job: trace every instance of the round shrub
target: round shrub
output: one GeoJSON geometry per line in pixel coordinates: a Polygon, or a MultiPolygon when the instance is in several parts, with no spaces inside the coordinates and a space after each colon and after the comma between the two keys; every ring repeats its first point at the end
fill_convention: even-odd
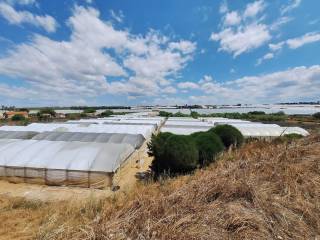
{"type": "Polygon", "coordinates": [[[13,115],[11,119],[13,120],[11,121],[24,121],[26,119],[23,115],[19,114],[14,114],[16,115],[13,115]]]}
{"type": "Polygon", "coordinates": [[[234,127],[230,125],[219,125],[215,127],[209,130],[209,131],[214,133],[218,135],[221,139],[225,147],[228,148],[232,145],[236,147],[237,147],[241,146],[244,141],[244,138],[240,131],[234,127]]]}
{"type": "Polygon", "coordinates": [[[152,135],[151,140],[147,145],[148,147],[148,155],[151,156],[158,158],[163,156],[164,146],[165,143],[169,137],[173,135],[172,133],[168,132],[162,132],[157,135],[152,135]]]}
{"type": "Polygon", "coordinates": [[[178,173],[185,173],[193,170],[197,167],[198,161],[198,152],[196,144],[192,138],[193,137],[182,135],[172,135],[167,134],[164,136],[162,135],[160,139],[157,140],[153,146],[155,148],[154,155],[154,159],[152,163],[151,168],[157,177],[163,173],[175,174],[178,173]],[[162,140],[164,144],[160,146],[162,140]]]}
{"type": "Polygon", "coordinates": [[[318,113],[314,113],[313,116],[315,119],[320,119],[320,112],[316,112],[318,113]]]}
{"type": "Polygon", "coordinates": [[[201,166],[205,166],[209,164],[214,161],[217,154],[223,151],[224,150],[224,146],[219,136],[212,132],[199,132],[196,134],[191,135],[194,139],[196,143],[198,149],[199,157],[199,163],[201,166]]]}

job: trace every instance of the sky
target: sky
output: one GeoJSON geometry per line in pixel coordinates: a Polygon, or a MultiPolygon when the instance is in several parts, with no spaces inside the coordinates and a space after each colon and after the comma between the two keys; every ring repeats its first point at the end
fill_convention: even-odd
{"type": "Polygon", "coordinates": [[[134,0],[0,0],[0,105],[31,106],[119,105],[232,104],[253,104],[320,100],[320,0],[314,0],[134,0]]]}

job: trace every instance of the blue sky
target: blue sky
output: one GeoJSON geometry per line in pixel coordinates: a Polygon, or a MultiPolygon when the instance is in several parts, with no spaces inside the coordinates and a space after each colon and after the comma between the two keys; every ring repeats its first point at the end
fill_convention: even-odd
{"type": "Polygon", "coordinates": [[[0,0],[0,104],[22,106],[121,105],[182,104],[214,104],[267,103],[320,100],[320,17],[318,13],[320,2],[316,0],[223,0],[219,1],[205,0],[163,0],[159,1],[141,0],[79,0],[75,1],[51,0],[0,0]]]}

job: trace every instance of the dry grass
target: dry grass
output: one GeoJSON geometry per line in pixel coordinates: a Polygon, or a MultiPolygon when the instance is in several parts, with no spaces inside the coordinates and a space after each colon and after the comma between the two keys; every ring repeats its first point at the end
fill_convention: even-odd
{"type": "Polygon", "coordinates": [[[180,177],[158,183],[141,185],[128,195],[122,194],[112,199],[100,201],[93,198],[81,203],[75,200],[71,202],[43,203],[29,203],[22,200],[9,201],[5,203],[0,201],[0,235],[9,233],[2,229],[11,218],[11,231],[24,233],[24,239],[181,239],[320,239],[320,135],[315,135],[289,144],[272,144],[261,142],[251,142],[239,150],[225,153],[218,162],[204,170],[199,170],[193,175],[180,177]],[[25,230],[22,225],[23,221],[31,226],[25,230]]]}

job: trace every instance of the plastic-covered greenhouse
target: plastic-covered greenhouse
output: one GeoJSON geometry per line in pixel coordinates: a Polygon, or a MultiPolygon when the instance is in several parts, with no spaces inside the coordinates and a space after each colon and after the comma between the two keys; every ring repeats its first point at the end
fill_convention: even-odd
{"type": "Polygon", "coordinates": [[[203,118],[199,120],[195,119],[190,119],[178,118],[169,118],[168,120],[162,128],[160,132],[170,132],[176,134],[188,135],[195,132],[201,131],[205,131],[217,125],[226,124],[231,125],[235,127],[242,133],[244,137],[248,138],[252,137],[257,138],[271,138],[281,136],[287,134],[294,133],[299,134],[305,136],[309,134],[307,131],[299,127],[282,127],[276,124],[268,124],[258,123],[247,121],[235,119],[217,118],[203,118]]]}
{"type": "Polygon", "coordinates": [[[68,124],[52,123],[48,124],[40,123],[33,123],[26,126],[4,126],[0,127],[0,131],[25,131],[44,132],[48,131],[63,132],[75,132],[108,133],[117,133],[138,134],[142,134],[146,139],[150,138],[150,137],[155,130],[155,126],[151,125],[129,125],[97,124],[68,124]]]}
{"type": "Polygon", "coordinates": [[[110,185],[112,181],[112,177],[113,173],[120,165],[124,161],[134,152],[134,147],[129,144],[101,143],[95,142],[76,142],[36,140],[24,140],[0,139],[0,177],[13,182],[20,182],[41,183],[51,185],[73,185],[78,186],[102,188],[110,185]]]}
{"type": "Polygon", "coordinates": [[[74,141],[85,142],[91,142],[110,143],[114,143],[129,144],[136,149],[140,148],[142,144],[143,144],[145,140],[142,134],[131,134],[109,133],[90,133],[68,132],[43,132],[36,135],[31,139],[36,140],[59,141],[65,141],[70,142],[74,141]]]}
{"type": "Polygon", "coordinates": [[[0,131],[0,139],[30,139],[36,135],[38,134],[38,132],[26,131],[0,131]]]}

